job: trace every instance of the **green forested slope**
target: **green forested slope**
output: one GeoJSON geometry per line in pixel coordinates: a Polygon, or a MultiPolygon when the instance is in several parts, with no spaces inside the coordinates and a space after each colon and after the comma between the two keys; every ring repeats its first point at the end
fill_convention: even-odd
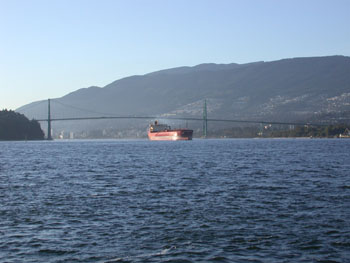
{"type": "Polygon", "coordinates": [[[44,139],[44,134],[40,127],[39,123],[37,121],[28,119],[22,114],[13,111],[3,110],[0,113],[0,140],[40,140],[44,139]]]}

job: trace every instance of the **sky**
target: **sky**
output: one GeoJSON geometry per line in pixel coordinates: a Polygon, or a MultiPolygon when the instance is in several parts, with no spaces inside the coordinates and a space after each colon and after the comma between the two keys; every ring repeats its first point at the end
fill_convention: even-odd
{"type": "Polygon", "coordinates": [[[140,75],[163,69],[184,66],[192,66],[203,63],[247,63],[257,61],[271,61],[286,58],[337,55],[350,56],[350,0],[344,0],[105,0],[0,0],[0,109],[14,109],[34,101],[60,97],[81,88],[92,86],[102,87],[118,79],[133,75],[140,75]]]}

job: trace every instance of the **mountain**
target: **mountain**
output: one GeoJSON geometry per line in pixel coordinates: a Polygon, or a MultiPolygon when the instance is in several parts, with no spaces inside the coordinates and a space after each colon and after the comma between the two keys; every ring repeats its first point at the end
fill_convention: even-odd
{"type": "MultiPolygon", "coordinates": [[[[350,57],[340,56],[294,58],[268,62],[257,62],[245,64],[203,64],[192,67],[182,67],[163,70],[140,76],[132,76],[115,81],[102,88],[98,87],[93,87],[81,89],[54,100],[52,104],[52,117],[100,116],[108,114],[126,116],[176,116],[201,117],[204,99],[208,100],[208,118],[275,121],[333,121],[344,122],[350,115],[350,57]]],[[[47,118],[47,105],[42,100],[24,106],[16,110],[32,118],[47,118]]],[[[85,121],[77,123],[68,122],[57,124],[59,129],[70,130],[83,130],[100,129],[102,121],[85,121]]],[[[119,121],[102,122],[109,128],[127,126],[131,124],[119,121]]],[[[141,126],[147,125],[143,121],[141,126]]],[[[139,126],[134,122],[134,127],[139,126]]]]}

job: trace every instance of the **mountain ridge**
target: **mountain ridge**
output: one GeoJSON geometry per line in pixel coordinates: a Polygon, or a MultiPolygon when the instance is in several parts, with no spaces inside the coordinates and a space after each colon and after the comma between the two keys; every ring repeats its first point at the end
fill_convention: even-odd
{"type": "MultiPolygon", "coordinates": [[[[74,110],[60,109],[60,117],[78,115],[86,116],[94,112],[99,112],[117,115],[143,115],[200,117],[204,99],[208,101],[208,114],[214,118],[231,118],[248,120],[293,121],[325,120],[323,116],[332,116],[333,121],[348,114],[350,102],[350,57],[335,55],[337,56],[289,58],[274,61],[239,64],[235,63],[225,64],[204,63],[191,67],[180,67],[161,70],[142,75],[129,76],[112,82],[104,87],[93,86],[72,92],[56,100],[67,105],[72,105],[76,108],[88,109],[90,113],[85,113],[74,110]]],[[[26,111],[31,104],[27,104],[17,110],[31,117],[45,116],[47,110],[44,106],[39,109],[33,107],[26,111]]],[[[53,109],[53,116],[57,115],[53,109]]]]}

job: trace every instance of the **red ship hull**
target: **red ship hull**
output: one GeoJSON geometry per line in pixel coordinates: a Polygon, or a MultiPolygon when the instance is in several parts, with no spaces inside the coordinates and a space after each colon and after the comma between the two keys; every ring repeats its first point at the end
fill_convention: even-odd
{"type": "Polygon", "coordinates": [[[193,130],[185,129],[177,129],[175,130],[158,131],[156,132],[148,131],[148,138],[151,140],[168,141],[187,140],[192,140],[193,130]]]}

